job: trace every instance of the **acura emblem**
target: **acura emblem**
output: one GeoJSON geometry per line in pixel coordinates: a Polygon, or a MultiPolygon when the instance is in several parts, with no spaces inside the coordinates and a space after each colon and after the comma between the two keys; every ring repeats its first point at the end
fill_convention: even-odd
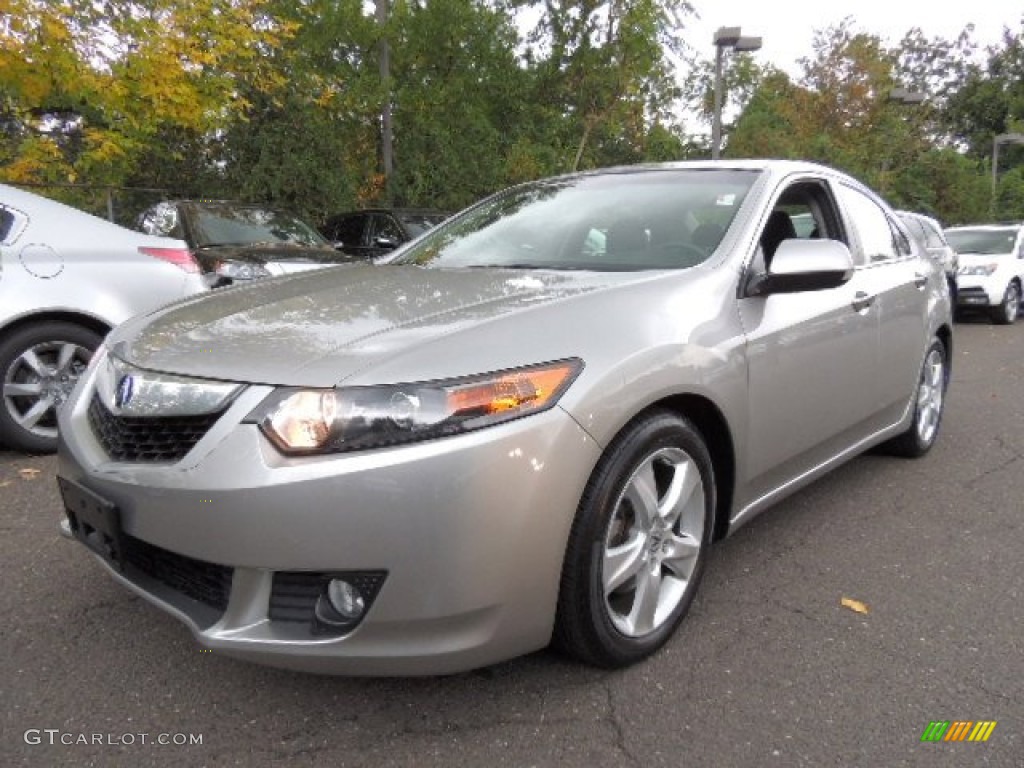
{"type": "Polygon", "coordinates": [[[117,408],[124,408],[131,400],[134,393],[134,378],[130,375],[125,375],[120,380],[114,398],[114,403],[117,408]]]}

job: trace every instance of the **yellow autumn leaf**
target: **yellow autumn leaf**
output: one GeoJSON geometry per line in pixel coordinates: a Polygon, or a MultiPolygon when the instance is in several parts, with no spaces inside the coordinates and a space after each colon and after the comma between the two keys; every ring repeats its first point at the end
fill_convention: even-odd
{"type": "Polygon", "coordinates": [[[41,474],[41,470],[33,468],[23,468],[18,470],[18,473],[21,478],[27,480],[33,480],[37,478],[41,474]]]}
{"type": "Polygon", "coordinates": [[[840,603],[844,607],[861,614],[865,614],[869,613],[869,609],[867,605],[861,601],[846,597],[842,597],[840,603]]]}

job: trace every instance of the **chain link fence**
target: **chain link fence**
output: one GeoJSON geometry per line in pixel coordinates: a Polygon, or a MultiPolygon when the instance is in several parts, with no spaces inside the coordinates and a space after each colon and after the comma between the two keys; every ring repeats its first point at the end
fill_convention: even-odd
{"type": "Polygon", "coordinates": [[[173,197],[171,190],[158,188],[108,186],[84,184],[57,184],[4,182],[10,185],[59,201],[126,227],[133,228],[140,213],[152,204],[173,197]]]}

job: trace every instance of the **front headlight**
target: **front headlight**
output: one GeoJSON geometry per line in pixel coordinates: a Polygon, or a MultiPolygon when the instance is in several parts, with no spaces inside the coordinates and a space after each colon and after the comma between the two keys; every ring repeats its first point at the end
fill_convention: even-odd
{"type": "Polygon", "coordinates": [[[239,261],[223,261],[217,265],[216,272],[219,276],[228,278],[232,280],[242,281],[268,277],[272,275],[264,266],[254,263],[239,261]]]}
{"type": "Polygon", "coordinates": [[[957,274],[966,276],[971,275],[989,276],[995,272],[998,266],[996,263],[987,263],[989,264],[975,265],[964,265],[959,268],[957,274]]]}
{"type": "Polygon", "coordinates": [[[581,360],[572,359],[464,378],[421,383],[328,389],[281,389],[274,392],[245,419],[249,423],[256,423],[281,452],[291,455],[340,452],[383,447],[462,433],[546,410],[555,404],[584,366],[581,360]]]}

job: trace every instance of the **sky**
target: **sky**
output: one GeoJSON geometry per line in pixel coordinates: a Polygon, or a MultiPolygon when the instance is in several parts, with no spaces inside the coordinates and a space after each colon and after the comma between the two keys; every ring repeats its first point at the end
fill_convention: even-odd
{"type": "Polygon", "coordinates": [[[814,31],[838,24],[846,16],[853,16],[858,30],[879,36],[894,46],[910,28],[919,27],[928,39],[937,36],[953,40],[970,22],[975,25],[974,39],[983,46],[998,43],[1004,26],[1019,31],[1024,5],[1020,0],[896,0],[691,0],[700,18],[687,20],[686,40],[693,46],[706,45],[706,50],[695,51],[705,59],[713,55],[712,39],[715,29],[724,26],[741,26],[743,35],[763,37],[763,48],[754,55],[792,74],[799,74],[797,59],[811,56],[814,31]]]}

